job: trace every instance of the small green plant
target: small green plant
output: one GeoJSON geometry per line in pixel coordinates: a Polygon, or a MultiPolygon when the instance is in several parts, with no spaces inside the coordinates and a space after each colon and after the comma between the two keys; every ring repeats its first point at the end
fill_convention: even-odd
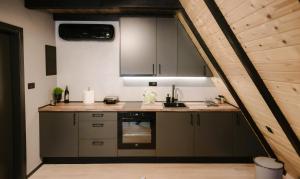
{"type": "Polygon", "coordinates": [[[53,95],[59,96],[57,95],[63,95],[61,94],[65,91],[61,88],[59,87],[57,87],[53,89],[53,95]]]}

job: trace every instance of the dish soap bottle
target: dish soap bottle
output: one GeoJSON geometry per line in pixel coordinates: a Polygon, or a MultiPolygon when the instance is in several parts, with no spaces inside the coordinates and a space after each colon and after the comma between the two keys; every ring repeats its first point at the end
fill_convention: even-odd
{"type": "Polygon", "coordinates": [[[69,92],[68,87],[67,85],[65,90],[64,97],[64,103],[69,103],[69,92]]]}

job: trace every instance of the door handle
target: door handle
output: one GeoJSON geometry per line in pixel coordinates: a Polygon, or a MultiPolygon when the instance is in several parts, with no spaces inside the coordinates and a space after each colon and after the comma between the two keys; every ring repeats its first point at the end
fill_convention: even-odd
{"type": "Polygon", "coordinates": [[[200,128],[200,115],[201,114],[197,113],[197,124],[200,128]]]}
{"type": "Polygon", "coordinates": [[[153,73],[153,77],[155,74],[155,65],[153,63],[152,67],[153,73]]]}
{"type": "Polygon", "coordinates": [[[92,145],[96,146],[100,146],[104,145],[104,142],[102,141],[94,141],[93,140],[92,145]]]}
{"type": "Polygon", "coordinates": [[[76,126],[76,113],[73,113],[73,126],[76,126]]]}
{"type": "Polygon", "coordinates": [[[92,127],[104,127],[104,124],[102,123],[96,123],[92,124],[92,127]]]}
{"type": "Polygon", "coordinates": [[[190,122],[190,123],[193,127],[194,125],[193,115],[192,113],[190,119],[191,117],[190,122]]]}
{"type": "Polygon", "coordinates": [[[92,117],[104,117],[104,114],[92,114],[92,117]]]}
{"type": "Polygon", "coordinates": [[[161,64],[159,64],[159,74],[161,74],[161,64]]]}

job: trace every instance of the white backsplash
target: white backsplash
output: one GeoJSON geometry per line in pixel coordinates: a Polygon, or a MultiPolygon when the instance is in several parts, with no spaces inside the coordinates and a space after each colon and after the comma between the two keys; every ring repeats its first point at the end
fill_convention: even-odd
{"type": "Polygon", "coordinates": [[[123,78],[119,76],[120,46],[119,23],[115,21],[111,22],[106,21],[102,22],[75,22],[78,23],[106,23],[114,25],[116,34],[115,39],[109,42],[86,41],[80,42],[62,40],[58,35],[58,25],[63,21],[56,21],[56,35],[57,57],[58,74],[57,76],[58,86],[64,88],[68,85],[70,93],[70,101],[82,101],[83,91],[89,87],[95,91],[95,95],[96,101],[103,101],[104,96],[113,95],[119,96],[120,100],[125,101],[141,101],[145,90],[150,88],[157,93],[157,100],[161,101],[165,99],[167,93],[171,93],[171,86],[167,84],[177,83],[180,90],[180,100],[187,101],[198,101],[213,98],[217,95],[217,91],[211,82],[209,78],[201,78],[200,83],[195,82],[196,78],[185,79],[179,83],[174,78],[169,79],[157,87],[146,87],[147,79],[136,82],[136,79],[123,78]]]}

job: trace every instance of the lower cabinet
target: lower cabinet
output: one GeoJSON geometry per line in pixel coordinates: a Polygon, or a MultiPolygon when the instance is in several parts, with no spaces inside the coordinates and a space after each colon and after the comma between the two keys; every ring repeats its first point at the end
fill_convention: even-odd
{"type": "Polygon", "coordinates": [[[70,112],[41,112],[40,115],[40,153],[41,157],[78,157],[78,114],[70,112]]]}
{"type": "Polygon", "coordinates": [[[201,112],[197,113],[185,112],[161,112],[157,114],[157,134],[156,138],[157,142],[157,156],[173,156],[178,157],[185,156],[208,157],[249,157],[265,155],[265,153],[262,147],[252,131],[245,118],[239,112],[201,112]]]}
{"type": "Polygon", "coordinates": [[[205,156],[203,157],[215,156],[213,157],[233,156],[234,139],[235,129],[235,117],[234,113],[230,112],[206,112],[204,113],[195,113],[194,115],[196,119],[195,126],[195,155],[200,157],[205,156]]]}
{"type": "Polygon", "coordinates": [[[79,157],[110,157],[117,156],[117,113],[113,112],[80,112],[79,115],[79,157]]]}
{"type": "Polygon", "coordinates": [[[266,153],[263,148],[255,134],[246,120],[243,116],[242,113],[237,113],[236,124],[235,136],[234,155],[238,157],[243,156],[252,156],[250,157],[258,156],[262,156],[266,155],[266,153]]]}
{"type": "MultiPolygon", "coordinates": [[[[151,151],[159,157],[252,157],[261,155],[265,155],[264,150],[246,120],[241,113],[235,112],[156,112],[156,150],[151,151]]],[[[112,112],[40,112],[40,154],[42,158],[49,157],[114,157],[118,156],[117,141],[117,112],[112,112]]],[[[127,156],[128,153],[122,153],[127,156]]]]}
{"type": "Polygon", "coordinates": [[[156,112],[156,133],[157,131],[156,138],[156,150],[157,156],[194,156],[194,140],[193,142],[194,130],[193,121],[191,113],[181,112],[156,112]]]}

